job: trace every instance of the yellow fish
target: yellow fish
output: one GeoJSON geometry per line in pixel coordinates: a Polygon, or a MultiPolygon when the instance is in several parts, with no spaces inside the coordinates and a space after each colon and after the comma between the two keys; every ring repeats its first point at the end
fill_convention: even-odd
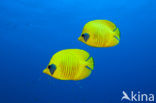
{"type": "Polygon", "coordinates": [[[110,47],[114,46],[118,44],[120,39],[120,33],[118,28],[117,28],[115,24],[107,20],[93,20],[95,21],[91,21],[84,25],[86,26],[84,26],[81,36],[77,39],[88,45],[94,47],[110,47]]]}
{"type": "Polygon", "coordinates": [[[68,49],[60,51],[53,55],[53,57],[51,59],[49,64],[45,70],[43,70],[43,73],[45,73],[57,79],[64,80],[80,80],[84,79],[90,75],[94,67],[94,64],[93,57],[91,57],[89,53],[83,50],[77,49],[68,49]]]}

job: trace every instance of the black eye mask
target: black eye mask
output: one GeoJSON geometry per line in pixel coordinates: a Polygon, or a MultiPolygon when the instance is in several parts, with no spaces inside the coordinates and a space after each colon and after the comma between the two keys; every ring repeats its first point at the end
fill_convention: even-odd
{"type": "Polygon", "coordinates": [[[53,75],[56,69],[56,65],[54,64],[52,64],[48,66],[48,68],[50,71],[51,75],[53,75]]]}
{"type": "Polygon", "coordinates": [[[84,33],[83,35],[82,33],[82,37],[83,37],[85,42],[87,42],[87,41],[89,38],[90,37],[88,33],[84,33]]]}

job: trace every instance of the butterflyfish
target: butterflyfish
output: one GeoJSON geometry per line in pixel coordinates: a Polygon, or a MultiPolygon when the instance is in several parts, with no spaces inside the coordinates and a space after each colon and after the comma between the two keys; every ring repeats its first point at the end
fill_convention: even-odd
{"type": "Polygon", "coordinates": [[[106,20],[93,20],[95,21],[91,21],[87,23],[86,23],[84,27],[80,37],[77,39],[84,43],[90,46],[95,47],[112,47],[118,44],[120,40],[120,33],[119,29],[115,24],[110,21],[106,20]]]}
{"type": "Polygon", "coordinates": [[[67,49],[60,51],[54,54],[51,59],[46,69],[43,70],[43,72],[51,76],[56,79],[63,80],[81,80],[87,78],[92,72],[94,68],[94,64],[93,57],[91,57],[89,53],[83,50],[79,49],[67,49]]]}

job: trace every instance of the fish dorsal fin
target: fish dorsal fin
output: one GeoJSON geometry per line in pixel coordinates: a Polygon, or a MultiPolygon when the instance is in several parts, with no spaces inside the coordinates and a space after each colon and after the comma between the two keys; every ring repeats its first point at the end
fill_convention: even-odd
{"type": "Polygon", "coordinates": [[[106,25],[113,31],[117,28],[115,24],[110,21],[106,20],[103,20],[103,23],[106,25]]]}
{"type": "Polygon", "coordinates": [[[74,49],[72,53],[81,58],[84,60],[87,60],[90,55],[89,53],[83,50],[78,49],[74,49]]]}

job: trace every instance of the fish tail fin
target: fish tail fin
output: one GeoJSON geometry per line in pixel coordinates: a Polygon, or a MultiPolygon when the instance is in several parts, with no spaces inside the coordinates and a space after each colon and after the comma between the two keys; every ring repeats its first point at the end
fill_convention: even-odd
{"type": "Polygon", "coordinates": [[[90,57],[87,61],[87,62],[88,65],[87,65],[92,71],[94,67],[94,62],[93,57],[90,57]]]}
{"type": "Polygon", "coordinates": [[[120,40],[120,32],[118,28],[116,27],[113,32],[114,32],[114,36],[119,42],[120,40]]]}

